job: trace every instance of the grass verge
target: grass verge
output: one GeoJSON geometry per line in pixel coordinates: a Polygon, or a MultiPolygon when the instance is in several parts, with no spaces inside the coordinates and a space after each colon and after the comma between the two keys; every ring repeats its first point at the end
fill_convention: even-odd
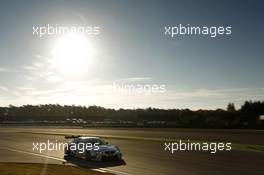
{"type": "Polygon", "coordinates": [[[95,171],[77,167],[64,165],[46,164],[26,163],[0,163],[0,175],[60,175],[58,174],[67,175],[113,175],[108,173],[103,173],[95,171]]]}

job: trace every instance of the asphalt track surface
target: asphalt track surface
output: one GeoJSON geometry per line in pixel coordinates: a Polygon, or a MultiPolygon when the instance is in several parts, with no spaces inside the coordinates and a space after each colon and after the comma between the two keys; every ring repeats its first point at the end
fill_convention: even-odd
{"type": "Polygon", "coordinates": [[[62,164],[78,166],[105,172],[111,172],[115,174],[130,175],[187,175],[206,174],[210,175],[227,174],[243,174],[248,175],[263,174],[264,170],[264,153],[234,150],[227,152],[218,152],[214,155],[207,152],[192,151],[188,152],[177,152],[173,154],[164,151],[164,141],[152,141],[151,139],[164,139],[201,140],[225,142],[244,144],[264,145],[264,131],[234,130],[205,130],[183,129],[91,129],[73,129],[46,127],[5,127],[1,126],[0,131],[0,162],[19,162],[42,163],[44,168],[46,163],[58,164],[62,164]],[[55,142],[66,141],[62,134],[71,134],[107,137],[107,141],[112,144],[119,146],[124,156],[124,162],[107,162],[99,163],[78,159],[64,160],[63,151],[61,150],[45,151],[41,154],[35,150],[33,151],[33,142],[47,142],[47,140],[55,142]]]}

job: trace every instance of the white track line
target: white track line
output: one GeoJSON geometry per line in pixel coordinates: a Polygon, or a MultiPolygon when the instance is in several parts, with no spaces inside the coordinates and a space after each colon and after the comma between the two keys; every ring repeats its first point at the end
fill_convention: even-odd
{"type": "Polygon", "coordinates": [[[5,147],[0,147],[0,149],[3,149],[11,151],[16,152],[27,154],[34,155],[35,156],[42,157],[55,160],[65,162],[63,163],[67,162],[63,159],[51,156],[40,154],[30,152],[26,151],[19,150],[11,148],[5,147]]]}
{"type": "MultiPolygon", "coordinates": [[[[51,156],[40,154],[30,152],[21,150],[13,149],[14,148],[2,147],[0,145],[0,149],[3,149],[15,152],[23,153],[24,154],[28,154],[40,157],[42,157],[55,160],[60,161],[62,161],[64,163],[68,162],[67,161],[63,159],[51,156]]],[[[104,173],[108,172],[110,173],[114,173],[118,175],[132,175],[124,172],[113,170],[106,168],[99,168],[97,169],[92,169],[92,170],[104,173]]]]}
{"type": "Polygon", "coordinates": [[[131,175],[131,174],[123,172],[110,169],[106,168],[100,168],[98,169],[102,170],[112,173],[119,175],[131,175]]]}

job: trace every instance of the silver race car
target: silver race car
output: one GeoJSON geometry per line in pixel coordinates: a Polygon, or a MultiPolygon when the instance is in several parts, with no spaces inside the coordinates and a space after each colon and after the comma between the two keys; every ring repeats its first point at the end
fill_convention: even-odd
{"type": "Polygon", "coordinates": [[[102,139],[98,137],[94,137],[76,136],[68,136],[70,137],[66,137],[66,139],[71,139],[71,140],[65,148],[64,151],[66,159],[67,158],[75,157],[82,158],[89,160],[103,161],[106,160],[121,160],[122,158],[122,154],[117,146],[111,145],[106,142],[102,139]]]}

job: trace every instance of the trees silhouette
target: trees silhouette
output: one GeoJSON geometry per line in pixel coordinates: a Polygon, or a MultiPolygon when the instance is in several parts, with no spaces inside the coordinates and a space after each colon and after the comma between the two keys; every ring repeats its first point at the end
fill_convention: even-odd
{"type": "Polygon", "coordinates": [[[98,122],[107,120],[117,123],[130,123],[130,125],[136,126],[140,122],[143,126],[158,127],[185,127],[208,128],[263,128],[263,122],[258,120],[258,116],[264,114],[264,101],[258,101],[254,102],[250,101],[246,101],[239,110],[236,110],[234,103],[229,103],[226,110],[221,109],[213,110],[200,110],[194,111],[187,109],[167,109],[169,110],[155,108],[139,109],[109,109],[98,106],[88,106],[64,105],[64,106],[57,104],[31,105],[24,105],[19,107],[11,105],[7,107],[0,107],[0,122],[13,121],[13,122],[30,121],[41,123],[49,121],[64,121],[76,119],[81,119],[85,121],[98,121],[98,122]]]}
{"type": "Polygon", "coordinates": [[[227,111],[234,112],[232,111],[236,111],[234,103],[229,103],[227,106],[227,111]]]}

